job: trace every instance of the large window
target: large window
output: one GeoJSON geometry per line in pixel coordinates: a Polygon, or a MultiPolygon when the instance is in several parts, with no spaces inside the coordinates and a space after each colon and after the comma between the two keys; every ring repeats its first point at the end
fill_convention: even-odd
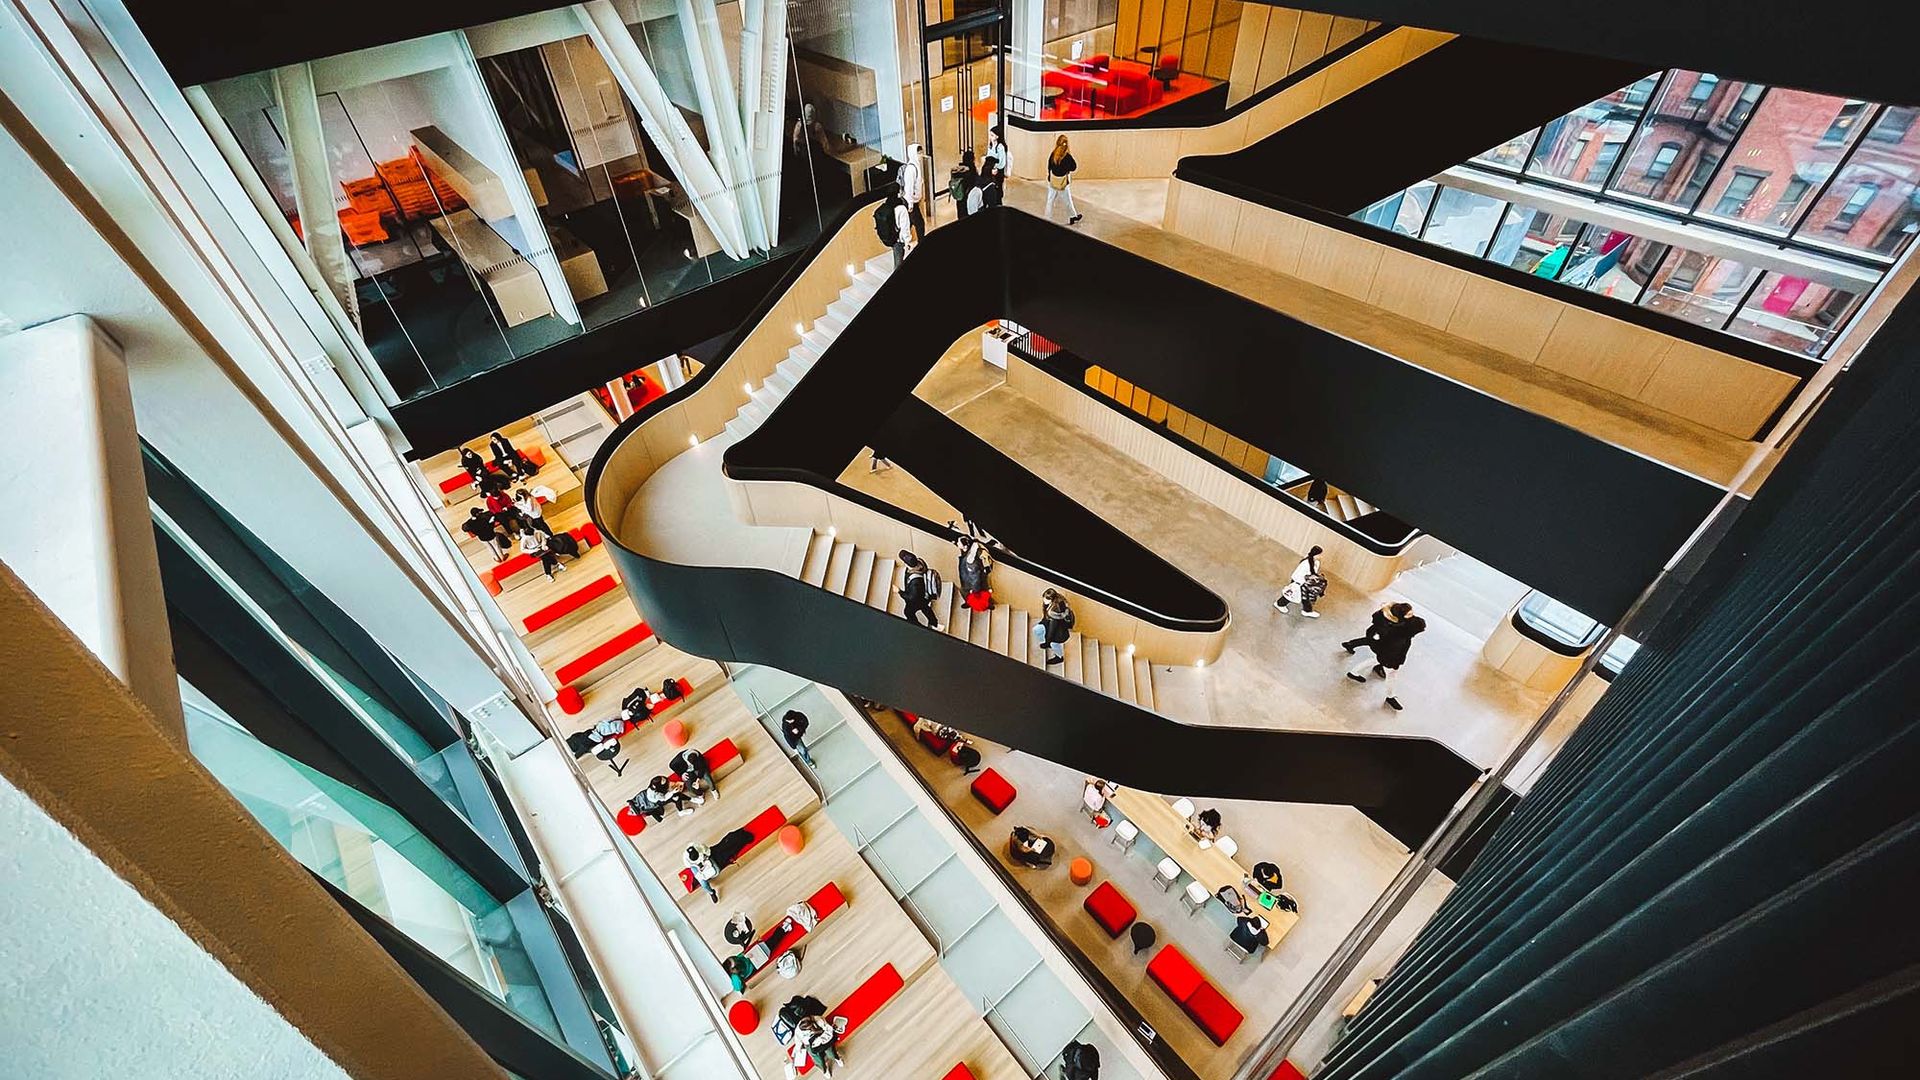
{"type": "Polygon", "coordinates": [[[1372,224],[1790,352],[1821,356],[1874,284],[1920,233],[1920,108],[1877,104],[1677,69],[1646,77],[1471,158],[1460,170],[1490,172],[1487,185],[1433,185],[1431,180],[1355,215],[1372,224]],[[1510,193],[1514,181],[1557,191],[1542,195],[1541,206],[1568,207],[1565,195],[1597,200],[1591,217],[1541,209],[1510,193]],[[1650,214],[1700,234],[1699,248],[1645,240],[1650,214]],[[1758,242],[1769,246],[1749,258],[1727,259],[1710,253],[1758,242]]]}

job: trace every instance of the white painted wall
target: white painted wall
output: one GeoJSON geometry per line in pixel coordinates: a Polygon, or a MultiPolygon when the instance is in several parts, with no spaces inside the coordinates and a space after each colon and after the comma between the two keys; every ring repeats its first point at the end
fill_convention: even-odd
{"type": "Polygon", "coordinates": [[[347,1080],[347,1074],[16,787],[0,776],[0,891],[0,1039],[6,1076],[34,1080],[96,1080],[101,1077],[192,1077],[196,1080],[347,1080]]]}

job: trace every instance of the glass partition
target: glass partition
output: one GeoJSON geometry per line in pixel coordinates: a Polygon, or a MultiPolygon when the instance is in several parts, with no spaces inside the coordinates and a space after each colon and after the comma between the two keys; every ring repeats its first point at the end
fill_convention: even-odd
{"type": "Polygon", "coordinates": [[[230,79],[202,87],[242,166],[254,171],[399,400],[422,395],[665,301],[802,246],[868,183],[884,156],[905,153],[895,24],[848,0],[787,6],[788,25],[760,25],[768,9],[732,3],[711,8],[714,18],[686,26],[672,7],[565,8],[230,79]]]}

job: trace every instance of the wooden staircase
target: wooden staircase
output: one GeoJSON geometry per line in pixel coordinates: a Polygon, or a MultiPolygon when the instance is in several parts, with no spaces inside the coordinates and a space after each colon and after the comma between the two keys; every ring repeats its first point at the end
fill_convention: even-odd
{"type": "Polygon", "coordinates": [[[737,439],[746,437],[771,413],[819,358],[857,312],[874,294],[892,271],[892,254],[888,252],[871,259],[842,291],[839,298],[832,303],[761,385],[749,391],[749,399],[726,425],[726,431],[737,439]]]}

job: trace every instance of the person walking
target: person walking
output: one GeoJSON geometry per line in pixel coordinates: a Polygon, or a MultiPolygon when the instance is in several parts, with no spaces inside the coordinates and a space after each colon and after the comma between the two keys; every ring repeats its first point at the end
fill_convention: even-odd
{"type": "Polygon", "coordinates": [[[512,506],[526,526],[531,530],[537,530],[550,537],[554,535],[551,526],[544,520],[542,504],[542,499],[551,500],[554,496],[551,489],[540,487],[530,488],[522,487],[515,491],[512,498],[512,506]]]}
{"type": "Polygon", "coordinates": [[[809,717],[799,710],[793,708],[785,713],[782,720],[781,729],[784,740],[800,759],[810,768],[817,768],[805,741],[805,736],[810,724],[809,717]]]}
{"type": "Polygon", "coordinates": [[[960,161],[950,170],[949,185],[949,193],[954,203],[957,217],[964,218],[969,214],[968,201],[973,189],[978,183],[979,177],[972,149],[966,149],[961,152],[960,161]]]}
{"type": "Polygon", "coordinates": [[[1034,635],[1046,652],[1045,666],[1064,663],[1064,647],[1070,636],[1075,620],[1075,616],[1063,595],[1050,587],[1043,594],[1044,605],[1041,620],[1035,627],[1034,635]]]}
{"type": "Polygon", "coordinates": [[[905,605],[905,617],[917,623],[924,614],[927,628],[940,632],[943,628],[932,606],[939,596],[942,583],[939,573],[912,552],[904,549],[899,552],[899,560],[906,568],[905,578],[899,593],[905,605]]]}
{"type": "Polygon", "coordinates": [[[1070,151],[1068,137],[1062,133],[1057,139],[1047,164],[1047,178],[1048,189],[1044,213],[1050,219],[1056,199],[1064,199],[1069,217],[1068,225],[1075,225],[1083,217],[1076,210],[1071,193],[1071,177],[1078,167],[1070,151]]]}
{"type": "Polygon", "coordinates": [[[695,882],[705,890],[713,903],[718,903],[719,899],[717,888],[713,883],[721,869],[715,864],[710,850],[702,845],[695,844],[688,847],[685,852],[684,861],[695,882]]]}
{"type": "Polygon", "coordinates": [[[966,604],[976,613],[989,611],[992,606],[992,595],[988,580],[992,564],[991,556],[982,542],[972,535],[963,533],[955,539],[959,554],[957,576],[966,604]]]}
{"type": "Polygon", "coordinates": [[[874,215],[874,224],[877,238],[894,253],[893,267],[898,270],[910,249],[912,237],[910,216],[904,202],[897,191],[880,204],[874,215]]]}
{"type": "Polygon", "coordinates": [[[1327,510],[1327,502],[1329,495],[1329,486],[1326,480],[1315,476],[1310,482],[1306,494],[1306,501],[1310,504],[1323,511],[1327,510]]]}
{"type": "Polygon", "coordinates": [[[921,145],[916,143],[908,146],[906,156],[896,172],[897,192],[906,204],[912,233],[916,242],[924,239],[925,221],[920,207],[925,197],[924,180],[920,163],[923,152],[921,145]]]}
{"type": "Polygon", "coordinates": [[[1288,583],[1274,603],[1275,609],[1285,614],[1290,612],[1290,604],[1296,602],[1300,604],[1302,616],[1309,618],[1319,618],[1319,613],[1313,610],[1313,605],[1325,592],[1328,583],[1320,570],[1318,560],[1323,553],[1323,548],[1316,545],[1301,559],[1292,572],[1288,583]]]}
{"type": "Polygon", "coordinates": [[[1367,646],[1372,652],[1372,662],[1364,657],[1345,674],[1349,680],[1366,683],[1368,669],[1384,681],[1387,695],[1384,702],[1395,711],[1404,709],[1394,690],[1394,676],[1407,658],[1412,640],[1426,629],[1426,621],[1414,614],[1412,605],[1405,602],[1394,602],[1384,606],[1373,614],[1369,627],[1363,636],[1342,643],[1342,648],[1352,656],[1360,646],[1367,646]]]}

